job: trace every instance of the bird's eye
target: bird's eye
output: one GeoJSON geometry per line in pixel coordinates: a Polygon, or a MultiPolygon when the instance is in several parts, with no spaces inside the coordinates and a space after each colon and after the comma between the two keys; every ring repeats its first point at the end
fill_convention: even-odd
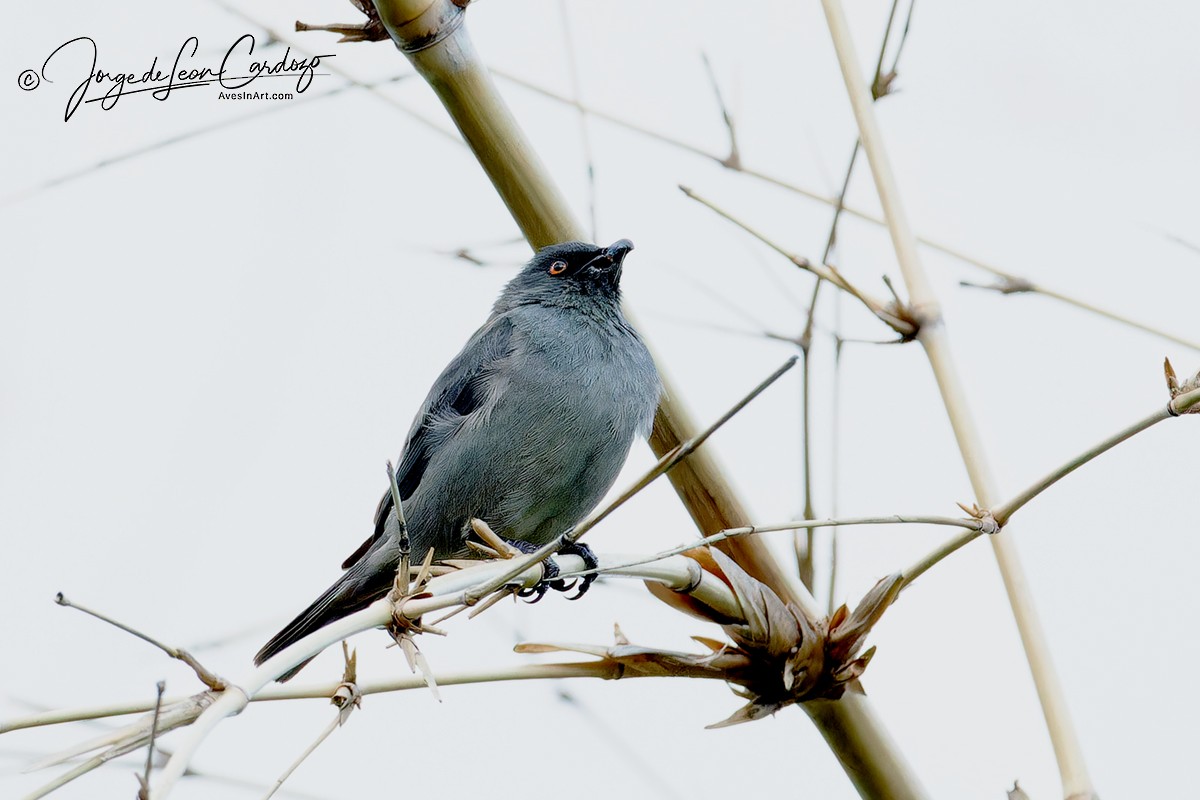
{"type": "Polygon", "coordinates": [[[562,274],[566,270],[567,266],[566,262],[560,260],[553,263],[549,269],[549,274],[555,276],[562,274]]]}

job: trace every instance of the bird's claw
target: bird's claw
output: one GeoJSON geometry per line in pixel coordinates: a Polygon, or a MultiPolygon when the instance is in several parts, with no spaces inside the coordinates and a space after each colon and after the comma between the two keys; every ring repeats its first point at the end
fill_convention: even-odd
{"type": "MultiPolygon", "coordinates": [[[[598,576],[594,573],[568,581],[557,578],[561,571],[555,560],[551,557],[543,561],[543,578],[535,585],[522,589],[517,593],[518,597],[527,598],[527,602],[531,604],[539,602],[546,594],[551,589],[565,594],[578,586],[574,594],[567,596],[568,600],[577,600],[585,594],[598,576]]],[[[576,555],[583,559],[586,569],[595,569],[600,563],[589,546],[571,542],[560,549],[558,553],[566,555],[576,555]]],[[[540,548],[527,542],[509,540],[504,540],[519,551],[526,554],[534,552],[540,548]]]]}
{"type": "MultiPolygon", "coordinates": [[[[558,553],[565,555],[578,555],[583,561],[587,570],[595,570],[599,565],[599,560],[587,544],[570,543],[563,546],[558,553]]],[[[588,591],[598,576],[594,571],[582,577],[579,583],[579,588],[574,594],[567,597],[568,600],[578,600],[588,591]]],[[[560,590],[564,592],[574,587],[574,582],[560,590]]]]}
{"type": "MultiPolygon", "coordinates": [[[[534,604],[542,600],[550,588],[560,591],[568,589],[564,581],[556,578],[560,573],[560,569],[552,558],[548,558],[542,562],[543,572],[543,578],[531,587],[525,588],[518,592],[518,596],[522,598],[533,598],[526,601],[530,604],[534,604]]],[[[520,550],[523,543],[512,543],[520,550]]]]}

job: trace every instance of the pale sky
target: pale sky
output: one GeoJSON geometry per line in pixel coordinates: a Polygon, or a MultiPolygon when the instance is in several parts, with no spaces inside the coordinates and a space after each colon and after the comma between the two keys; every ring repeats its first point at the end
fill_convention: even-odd
{"type": "MultiPolygon", "coordinates": [[[[235,681],[263,641],[335,579],[339,562],[366,536],[385,473],[431,381],[485,317],[496,293],[529,251],[468,150],[404,112],[451,127],[432,94],[390,44],[336,44],[333,34],[290,34],[292,24],[357,21],[349,3],[237,3],[253,23],[204,0],[162,6],[138,0],[116,12],[101,3],[18,4],[7,9],[0,110],[7,121],[0,171],[0,537],[1,715],[151,697],[158,679],[175,695],[199,690],[191,672],[129,636],[52,603],[56,591],[195,653],[235,681]],[[168,65],[189,35],[200,38],[196,63],[215,66],[237,38],[273,27],[365,82],[410,75],[373,93],[325,75],[294,101],[223,101],[211,87],[124,96],[110,111],[86,103],[64,123],[68,95],[89,70],[80,53],[65,53],[36,91],[13,85],[68,39],[94,38],[101,70],[139,73],[168,65]],[[465,246],[499,264],[480,268],[445,254],[465,246]],[[98,164],[199,131],[183,140],[96,169],[98,164]]],[[[918,3],[894,94],[876,107],[903,197],[916,232],[1057,290],[1196,341],[1200,276],[1200,54],[1200,9],[1190,3],[1011,3],[1000,6],[918,3]]],[[[705,731],[742,702],[717,683],[650,681],[499,684],[373,697],[286,784],[313,799],[395,795],[710,797],[767,793],[838,800],[857,796],[817,731],[798,709],[731,730],[705,731]]],[[[1196,661],[1195,419],[1169,420],[1081,469],[1021,511],[1006,536],[1015,535],[1097,789],[1105,797],[1165,797],[1189,780],[1200,689],[1175,667],[1196,661]]],[[[587,104],[717,154],[728,146],[700,53],[706,53],[735,116],[745,164],[823,195],[836,194],[856,132],[819,3],[716,4],[569,2],[570,41],[557,2],[485,0],[468,11],[477,49],[494,68],[567,93],[571,54],[587,104]]],[[[587,123],[596,177],[597,239],[635,241],[625,272],[625,298],[697,420],[710,422],[793,352],[760,332],[799,333],[813,279],[677,191],[683,182],[803,256],[819,257],[830,227],[829,207],[595,118],[587,123]]],[[[934,798],[1000,798],[1016,778],[1035,800],[1061,796],[1052,751],[989,545],[981,539],[929,572],[890,609],[869,640],[879,649],[863,680],[877,712],[934,798]]],[[[988,277],[958,260],[924,249],[965,385],[1004,496],[1166,403],[1162,357],[1190,376],[1200,367],[1200,353],[1039,296],[1001,296],[958,286],[988,277]]],[[[972,495],[926,360],[918,345],[846,345],[834,433],[833,328],[852,338],[887,339],[888,329],[824,289],[814,356],[813,460],[817,515],[954,514],[972,495]]],[[[683,650],[719,629],[669,611],[635,583],[610,579],[580,603],[506,604],[421,645],[436,672],[530,662],[510,650],[516,641],[610,642],[615,621],[635,643],[683,650]]],[[[801,511],[798,376],[790,374],[709,443],[758,523],[792,520],[801,511]]],[[[333,715],[323,701],[257,705],[219,727],[193,767],[260,788],[189,777],[174,798],[258,798],[333,715]]],[[[502,79],[498,86],[581,218],[590,206],[578,114],[502,79]]],[[[891,526],[842,532],[837,597],[852,604],[880,577],[910,564],[951,534],[944,528],[891,526]]],[[[599,552],[655,552],[697,535],[666,482],[649,489],[588,536],[599,552]]],[[[0,736],[0,797],[21,797],[64,769],[20,774],[28,762],[103,731],[81,724],[0,736]]],[[[850,218],[840,226],[839,266],[870,292],[883,295],[882,274],[902,285],[886,231],[850,218]]],[[[61,798],[133,796],[137,753],[56,793],[61,798]]],[[[890,3],[847,3],[860,57],[871,70],[890,3]]],[[[408,671],[383,632],[357,636],[361,676],[408,671]]],[[[879,210],[865,160],[851,183],[851,205],[879,210]]],[[[327,652],[298,681],[340,676],[340,656],[327,652]]],[[[652,462],[638,442],[618,490],[652,462]]],[[[791,567],[790,534],[770,534],[772,546],[791,567]]]]}

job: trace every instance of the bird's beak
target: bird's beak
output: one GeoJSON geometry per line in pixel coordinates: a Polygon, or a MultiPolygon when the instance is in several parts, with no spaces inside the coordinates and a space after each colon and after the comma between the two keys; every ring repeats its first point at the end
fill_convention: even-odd
{"type": "Polygon", "coordinates": [[[610,245],[605,251],[604,256],[609,262],[617,266],[621,265],[625,257],[634,247],[633,243],[627,239],[621,239],[610,245]]]}

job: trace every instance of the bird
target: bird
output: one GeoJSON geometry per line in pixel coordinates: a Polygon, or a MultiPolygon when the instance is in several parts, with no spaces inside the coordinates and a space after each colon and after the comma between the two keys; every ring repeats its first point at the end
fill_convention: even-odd
{"type": "MultiPolygon", "coordinates": [[[[614,483],[637,435],[648,435],[661,392],[661,383],[651,354],[622,311],[620,282],[624,261],[634,244],[623,238],[606,247],[575,240],[543,247],[503,288],[488,318],[438,376],[411,425],[395,477],[412,553],[419,560],[432,548],[436,559],[468,557],[471,520],[478,518],[521,551],[530,552],[567,532],[595,508],[614,483]]],[[[254,660],[259,665],[294,642],[388,594],[400,560],[400,533],[390,485],[376,509],[373,534],[342,563],[343,574],[314,602],[261,648],[254,660]]],[[[568,545],[558,551],[578,554],[594,567],[596,558],[585,545],[568,545]]],[[[306,661],[278,678],[286,682],[306,661]]],[[[549,582],[553,588],[565,590],[562,580],[549,582]]],[[[587,590],[586,578],[575,597],[587,590]]]]}

